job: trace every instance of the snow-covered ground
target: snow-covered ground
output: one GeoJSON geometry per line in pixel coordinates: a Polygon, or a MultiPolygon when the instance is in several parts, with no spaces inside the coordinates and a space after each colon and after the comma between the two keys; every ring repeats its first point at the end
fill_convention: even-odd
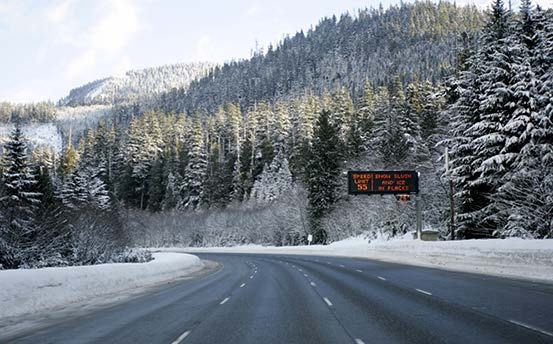
{"type": "Polygon", "coordinates": [[[508,239],[473,240],[428,242],[410,239],[405,238],[387,241],[374,241],[370,243],[362,237],[351,238],[325,246],[318,245],[290,247],[268,247],[251,245],[229,248],[166,248],[161,251],[192,252],[219,252],[310,255],[356,257],[420,266],[517,278],[553,282],[553,240],[526,240],[514,238],[508,239]]]}
{"type": "Polygon", "coordinates": [[[28,314],[50,313],[55,310],[67,311],[73,307],[82,307],[86,305],[103,304],[120,299],[122,295],[135,294],[155,285],[191,275],[204,268],[204,263],[197,257],[192,255],[179,253],[154,253],[154,260],[147,263],[129,263],[107,264],[88,266],[52,268],[11,270],[0,271],[0,328],[2,320],[28,314]]]}

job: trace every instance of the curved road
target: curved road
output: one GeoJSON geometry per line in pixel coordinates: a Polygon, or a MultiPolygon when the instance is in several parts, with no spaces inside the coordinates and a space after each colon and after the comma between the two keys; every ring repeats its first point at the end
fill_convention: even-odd
{"type": "Polygon", "coordinates": [[[215,273],[198,279],[176,282],[134,299],[75,318],[68,319],[40,330],[6,341],[12,343],[236,343],[500,343],[553,343],[553,285],[393,264],[360,259],[301,256],[224,254],[198,254],[201,258],[220,262],[223,267],[215,273]]]}

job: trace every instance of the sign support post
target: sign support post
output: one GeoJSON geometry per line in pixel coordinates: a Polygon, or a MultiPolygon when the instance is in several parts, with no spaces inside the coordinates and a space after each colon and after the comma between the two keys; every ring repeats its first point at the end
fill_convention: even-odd
{"type": "Polygon", "coordinates": [[[447,146],[445,149],[445,165],[446,175],[448,176],[449,182],[449,192],[450,214],[450,226],[451,240],[455,240],[455,231],[454,216],[455,218],[454,212],[454,208],[453,187],[453,182],[450,174],[449,167],[449,154],[447,146]]]}
{"type": "Polygon", "coordinates": [[[422,232],[422,224],[421,205],[420,195],[421,194],[417,193],[415,198],[416,202],[416,224],[417,236],[418,240],[421,240],[422,232]]]}

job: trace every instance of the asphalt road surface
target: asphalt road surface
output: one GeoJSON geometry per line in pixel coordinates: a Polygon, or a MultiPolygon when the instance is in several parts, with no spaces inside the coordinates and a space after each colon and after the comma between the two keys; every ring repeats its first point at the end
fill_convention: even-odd
{"type": "Polygon", "coordinates": [[[219,262],[222,266],[218,271],[198,279],[176,282],[120,304],[97,310],[89,314],[59,321],[45,328],[6,340],[10,343],[190,343],[461,343],[553,343],[553,285],[378,262],[360,259],[296,256],[228,254],[198,254],[201,258],[219,262]]]}

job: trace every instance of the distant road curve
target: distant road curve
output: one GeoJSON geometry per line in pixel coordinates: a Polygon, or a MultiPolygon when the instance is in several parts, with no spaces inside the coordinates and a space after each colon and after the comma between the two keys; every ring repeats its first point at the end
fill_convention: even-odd
{"type": "Polygon", "coordinates": [[[65,319],[40,330],[35,330],[13,338],[0,338],[0,342],[21,343],[294,343],[523,343],[553,343],[553,285],[380,262],[362,259],[307,256],[237,254],[206,254],[197,255],[224,265],[218,272],[198,279],[176,282],[134,299],[75,318],[65,319]]]}

